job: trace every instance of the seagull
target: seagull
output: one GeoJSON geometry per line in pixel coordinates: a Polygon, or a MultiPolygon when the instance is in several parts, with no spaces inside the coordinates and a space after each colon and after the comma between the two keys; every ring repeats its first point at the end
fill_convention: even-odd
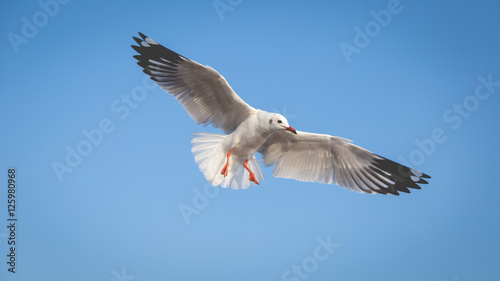
{"type": "Polygon", "coordinates": [[[335,136],[298,131],[291,127],[284,116],[251,107],[236,94],[223,76],[214,69],[191,60],[161,45],[139,32],[140,38],[132,37],[139,44],[130,46],[139,54],[134,56],[142,70],[165,91],[176,98],[197,124],[210,125],[221,130],[226,134],[194,133],[191,143],[194,159],[205,179],[214,186],[236,189],[245,189],[252,185],[259,185],[264,179],[264,174],[254,154],[261,153],[261,161],[264,166],[273,166],[273,177],[294,179],[305,182],[314,182],[339,185],[344,188],[361,193],[399,195],[399,192],[411,193],[409,188],[420,189],[419,184],[427,184],[428,175],[392,161],[353,144],[350,140],[335,136]]]}

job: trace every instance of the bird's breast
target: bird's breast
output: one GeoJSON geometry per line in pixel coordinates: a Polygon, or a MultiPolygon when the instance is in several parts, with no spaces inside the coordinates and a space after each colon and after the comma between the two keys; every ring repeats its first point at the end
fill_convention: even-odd
{"type": "Polygon", "coordinates": [[[234,135],[229,137],[233,142],[229,145],[233,150],[231,154],[244,160],[251,158],[269,137],[271,133],[261,132],[256,130],[252,130],[239,132],[237,130],[231,134],[234,135]]]}

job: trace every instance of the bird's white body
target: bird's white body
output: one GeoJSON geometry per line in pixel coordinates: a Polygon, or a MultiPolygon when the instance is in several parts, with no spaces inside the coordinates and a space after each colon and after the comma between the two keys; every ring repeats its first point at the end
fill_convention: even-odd
{"type": "Polygon", "coordinates": [[[245,188],[263,181],[264,175],[254,155],[258,151],[262,156],[263,165],[273,166],[273,176],[294,179],[302,181],[336,184],[351,190],[363,193],[399,194],[399,192],[410,192],[408,188],[420,189],[419,184],[426,184],[425,178],[431,178],[425,174],[394,162],[355,145],[349,140],[340,137],[296,131],[288,125],[287,120],[281,115],[256,109],[244,102],[233,90],[224,78],[214,69],[186,58],[162,46],[153,40],[140,33],[141,39],[134,37],[139,46],[131,46],[140,54],[135,57],[145,73],[149,75],[159,86],[178,100],[192,118],[199,124],[212,125],[223,130],[226,135],[201,133],[195,133],[192,142],[192,152],[201,172],[211,184],[236,189],[245,188]]]}
{"type": "Polygon", "coordinates": [[[252,157],[257,151],[271,135],[274,131],[273,129],[266,125],[271,114],[261,110],[257,110],[255,114],[252,115],[238,126],[235,131],[228,135],[223,142],[223,146],[225,151],[232,149],[231,155],[235,158],[243,161],[252,157]]]}
{"type": "Polygon", "coordinates": [[[256,153],[273,133],[290,127],[285,118],[278,114],[271,113],[260,110],[257,110],[244,121],[231,133],[227,135],[195,133],[192,142],[193,147],[192,151],[195,156],[195,160],[207,180],[214,185],[220,185],[223,187],[230,187],[234,189],[245,188],[256,183],[246,180],[250,174],[244,167],[243,163],[248,160],[249,169],[255,173],[257,182],[264,181],[264,176],[258,162],[255,157],[256,153]],[[221,174],[221,169],[224,165],[227,160],[229,165],[227,176],[221,174]],[[227,154],[230,150],[230,155],[228,159],[227,154]],[[278,119],[281,123],[277,123],[278,119]]]}

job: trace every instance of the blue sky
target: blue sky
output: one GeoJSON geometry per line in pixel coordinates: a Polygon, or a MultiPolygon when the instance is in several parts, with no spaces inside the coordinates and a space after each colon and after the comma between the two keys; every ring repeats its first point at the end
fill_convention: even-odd
{"type": "Polygon", "coordinates": [[[0,94],[1,167],[4,180],[10,167],[17,168],[16,274],[8,273],[7,182],[0,190],[0,280],[426,280],[499,280],[500,274],[496,268],[500,261],[498,183],[495,177],[500,151],[498,146],[500,59],[500,4],[495,1],[281,1],[133,1],[117,2],[40,0],[28,3],[11,1],[1,3],[0,48],[1,73],[0,94]],[[197,126],[172,97],[150,84],[133,58],[132,38],[138,31],[181,54],[218,70],[245,101],[256,108],[283,113],[297,130],[325,133],[352,139],[356,144],[391,159],[405,163],[432,176],[429,185],[400,197],[359,194],[334,186],[272,178],[270,168],[264,169],[266,179],[260,186],[238,191],[208,187],[189,150],[192,132],[219,132],[213,128],[197,126]],[[54,162],[67,166],[63,174],[54,173],[54,162]],[[84,156],[70,155],[79,150],[84,156]]]}

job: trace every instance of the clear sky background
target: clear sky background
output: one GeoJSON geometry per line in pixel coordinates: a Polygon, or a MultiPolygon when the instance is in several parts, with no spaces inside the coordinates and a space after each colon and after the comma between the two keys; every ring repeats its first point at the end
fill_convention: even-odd
{"type": "Polygon", "coordinates": [[[96,281],[147,280],[436,280],[499,280],[500,247],[498,163],[500,88],[500,5],[497,1],[335,1],[114,1],[3,1],[0,10],[0,130],[1,134],[0,168],[0,280],[92,280],[96,281]],[[145,80],[130,45],[139,31],[180,54],[218,70],[245,101],[256,108],[283,113],[297,130],[325,133],[352,139],[355,143],[387,158],[406,163],[432,176],[429,185],[398,197],[360,194],[334,186],[272,178],[270,168],[264,168],[266,179],[260,186],[244,190],[210,188],[194,162],[189,146],[192,132],[219,132],[211,127],[197,126],[175,99],[145,80]],[[7,171],[11,167],[17,168],[16,274],[8,273],[7,171]],[[58,179],[53,165],[67,166],[58,179]],[[85,154],[80,160],[69,153],[79,150],[85,154]],[[94,135],[93,145],[82,132],[94,135]]]}

